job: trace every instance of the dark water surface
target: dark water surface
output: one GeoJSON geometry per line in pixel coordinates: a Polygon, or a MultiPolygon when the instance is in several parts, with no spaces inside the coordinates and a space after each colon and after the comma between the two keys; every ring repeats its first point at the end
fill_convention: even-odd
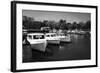
{"type": "Polygon", "coordinates": [[[31,50],[25,50],[27,47],[27,49],[30,47],[28,46],[23,46],[23,56],[24,54],[23,58],[23,62],[32,62],[47,61],[54,61],[69,60],[80,60],[91,59],[91,41],[90,36],[83,35],[71,34],[70,34],[71,36],[71,40],[72,40],[69,44],[68,42],[66,43],[62,43],[59,45],[50,45],[52,44],[47,45],[47,49],[45,53],[30,49],[31,50]]]}

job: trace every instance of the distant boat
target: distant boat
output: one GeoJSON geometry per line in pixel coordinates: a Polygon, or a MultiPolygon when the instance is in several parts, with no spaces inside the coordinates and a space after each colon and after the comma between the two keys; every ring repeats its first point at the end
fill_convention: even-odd
{"type": "Polygon", "coordinates": [[[41,27],[41,30],[50,30],[50,27],[41,27]]]}
{"type": "Polygon", "coordinates": [[[82,31],[82,30],[77,33],[81,34],[86,34],[86,31],[82,31]]]}
{"type": "Polygon", "coordinates": [[[45,38],[45,35],[42,33],[28,33],[27,36],[27,40],[30,44],[33,49],[45,52],[46,50],[47,42],[45,38]]]}
{"type": "Polygon", "coordinates": [[[41,27],[41,29],[40,30],[45,32],[45,33],[50,31],[50,27],[41,27]]]}
{"type": "Polygon", "coordinates": [[[60,44],[60,40],[59,35],[58,37],[56,33],[46,33],[45,36],[46,34],[46,39],[49,44],[60,44]]]}
{"type": "Polygon", "coordinates": [[[59,33],[58,35],[60,39],[60,42],[71,42],[71,38],[69,34],[66,34],[66,35],[63,33],[59,33]]]}

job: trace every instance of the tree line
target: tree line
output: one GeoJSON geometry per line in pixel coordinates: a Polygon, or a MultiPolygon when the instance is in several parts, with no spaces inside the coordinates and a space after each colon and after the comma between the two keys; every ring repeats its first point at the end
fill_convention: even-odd
{"type": "Polygon", "coordinates": [[[42,21],[37,21],[32,17],[23,16],[23,28],[26,29],[41,29],[41,27],[50,27],[51,29],[55,29],[60,30],[58,29],[67,30],[76,30],[74,29],[81,30],[86,30],[90,31],[91,29],[91,22],[92,21],[88,20],[85,22],[81,22],[77,23],[77,22],[70,23],[65,20],[61,19],[57,22],[53,21],[46,20],[42,21]]]}

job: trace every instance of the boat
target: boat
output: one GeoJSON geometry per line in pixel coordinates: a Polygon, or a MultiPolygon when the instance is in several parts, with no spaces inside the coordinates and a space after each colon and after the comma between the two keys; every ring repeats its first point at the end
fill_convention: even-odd
{"type": "Polygon", "coordinates": [[[57,35],[56,33],[46,33],[45,36],[46,34],[46,39],[48,44],[60,44],[60,39],[57,35]]]}
{"type": "Polygon", "coordinates": [[[86,32],[81,30],[81,31],[78,32],[79,34],[84,35],[86,34],[86,32]]]}
{"type": "Polygon", "coordinates": [[[41,29],[39,30],[46,32],[44,33],[48,33],[50,31],[50,27],[41,27],[41,29]]]}
{"type": "Polygon", "coordinates": [[[71,42],[71,38],[69,34],[59,33],[58,35],[60,39],[60,42],[71,42]]]}
{"type": "Polygon", "coordinates": [[[44,52],[46,51],[47,42],[45,38],[45,35],[42,33],[28,33],[27,36],[27,40],[30,44],[32,49],[33,49],[44,52]]]}

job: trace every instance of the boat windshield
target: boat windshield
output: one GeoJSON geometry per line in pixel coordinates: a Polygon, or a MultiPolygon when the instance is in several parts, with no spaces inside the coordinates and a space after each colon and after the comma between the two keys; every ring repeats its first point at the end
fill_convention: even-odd
{"type": "Polygon", "coordinates": [[[51,37],[55,37],[56,35],[57,34],[52,34],[51,37]]]}
{"type": "Polygon", "coordinates": [[[50,37],[50,35],[46,35],[46,37],[50,37]]]}
{"type": "Polygon", "coordinates": [[[44,39],[44,35],[33,35],[33,39],[44,39]]]}

